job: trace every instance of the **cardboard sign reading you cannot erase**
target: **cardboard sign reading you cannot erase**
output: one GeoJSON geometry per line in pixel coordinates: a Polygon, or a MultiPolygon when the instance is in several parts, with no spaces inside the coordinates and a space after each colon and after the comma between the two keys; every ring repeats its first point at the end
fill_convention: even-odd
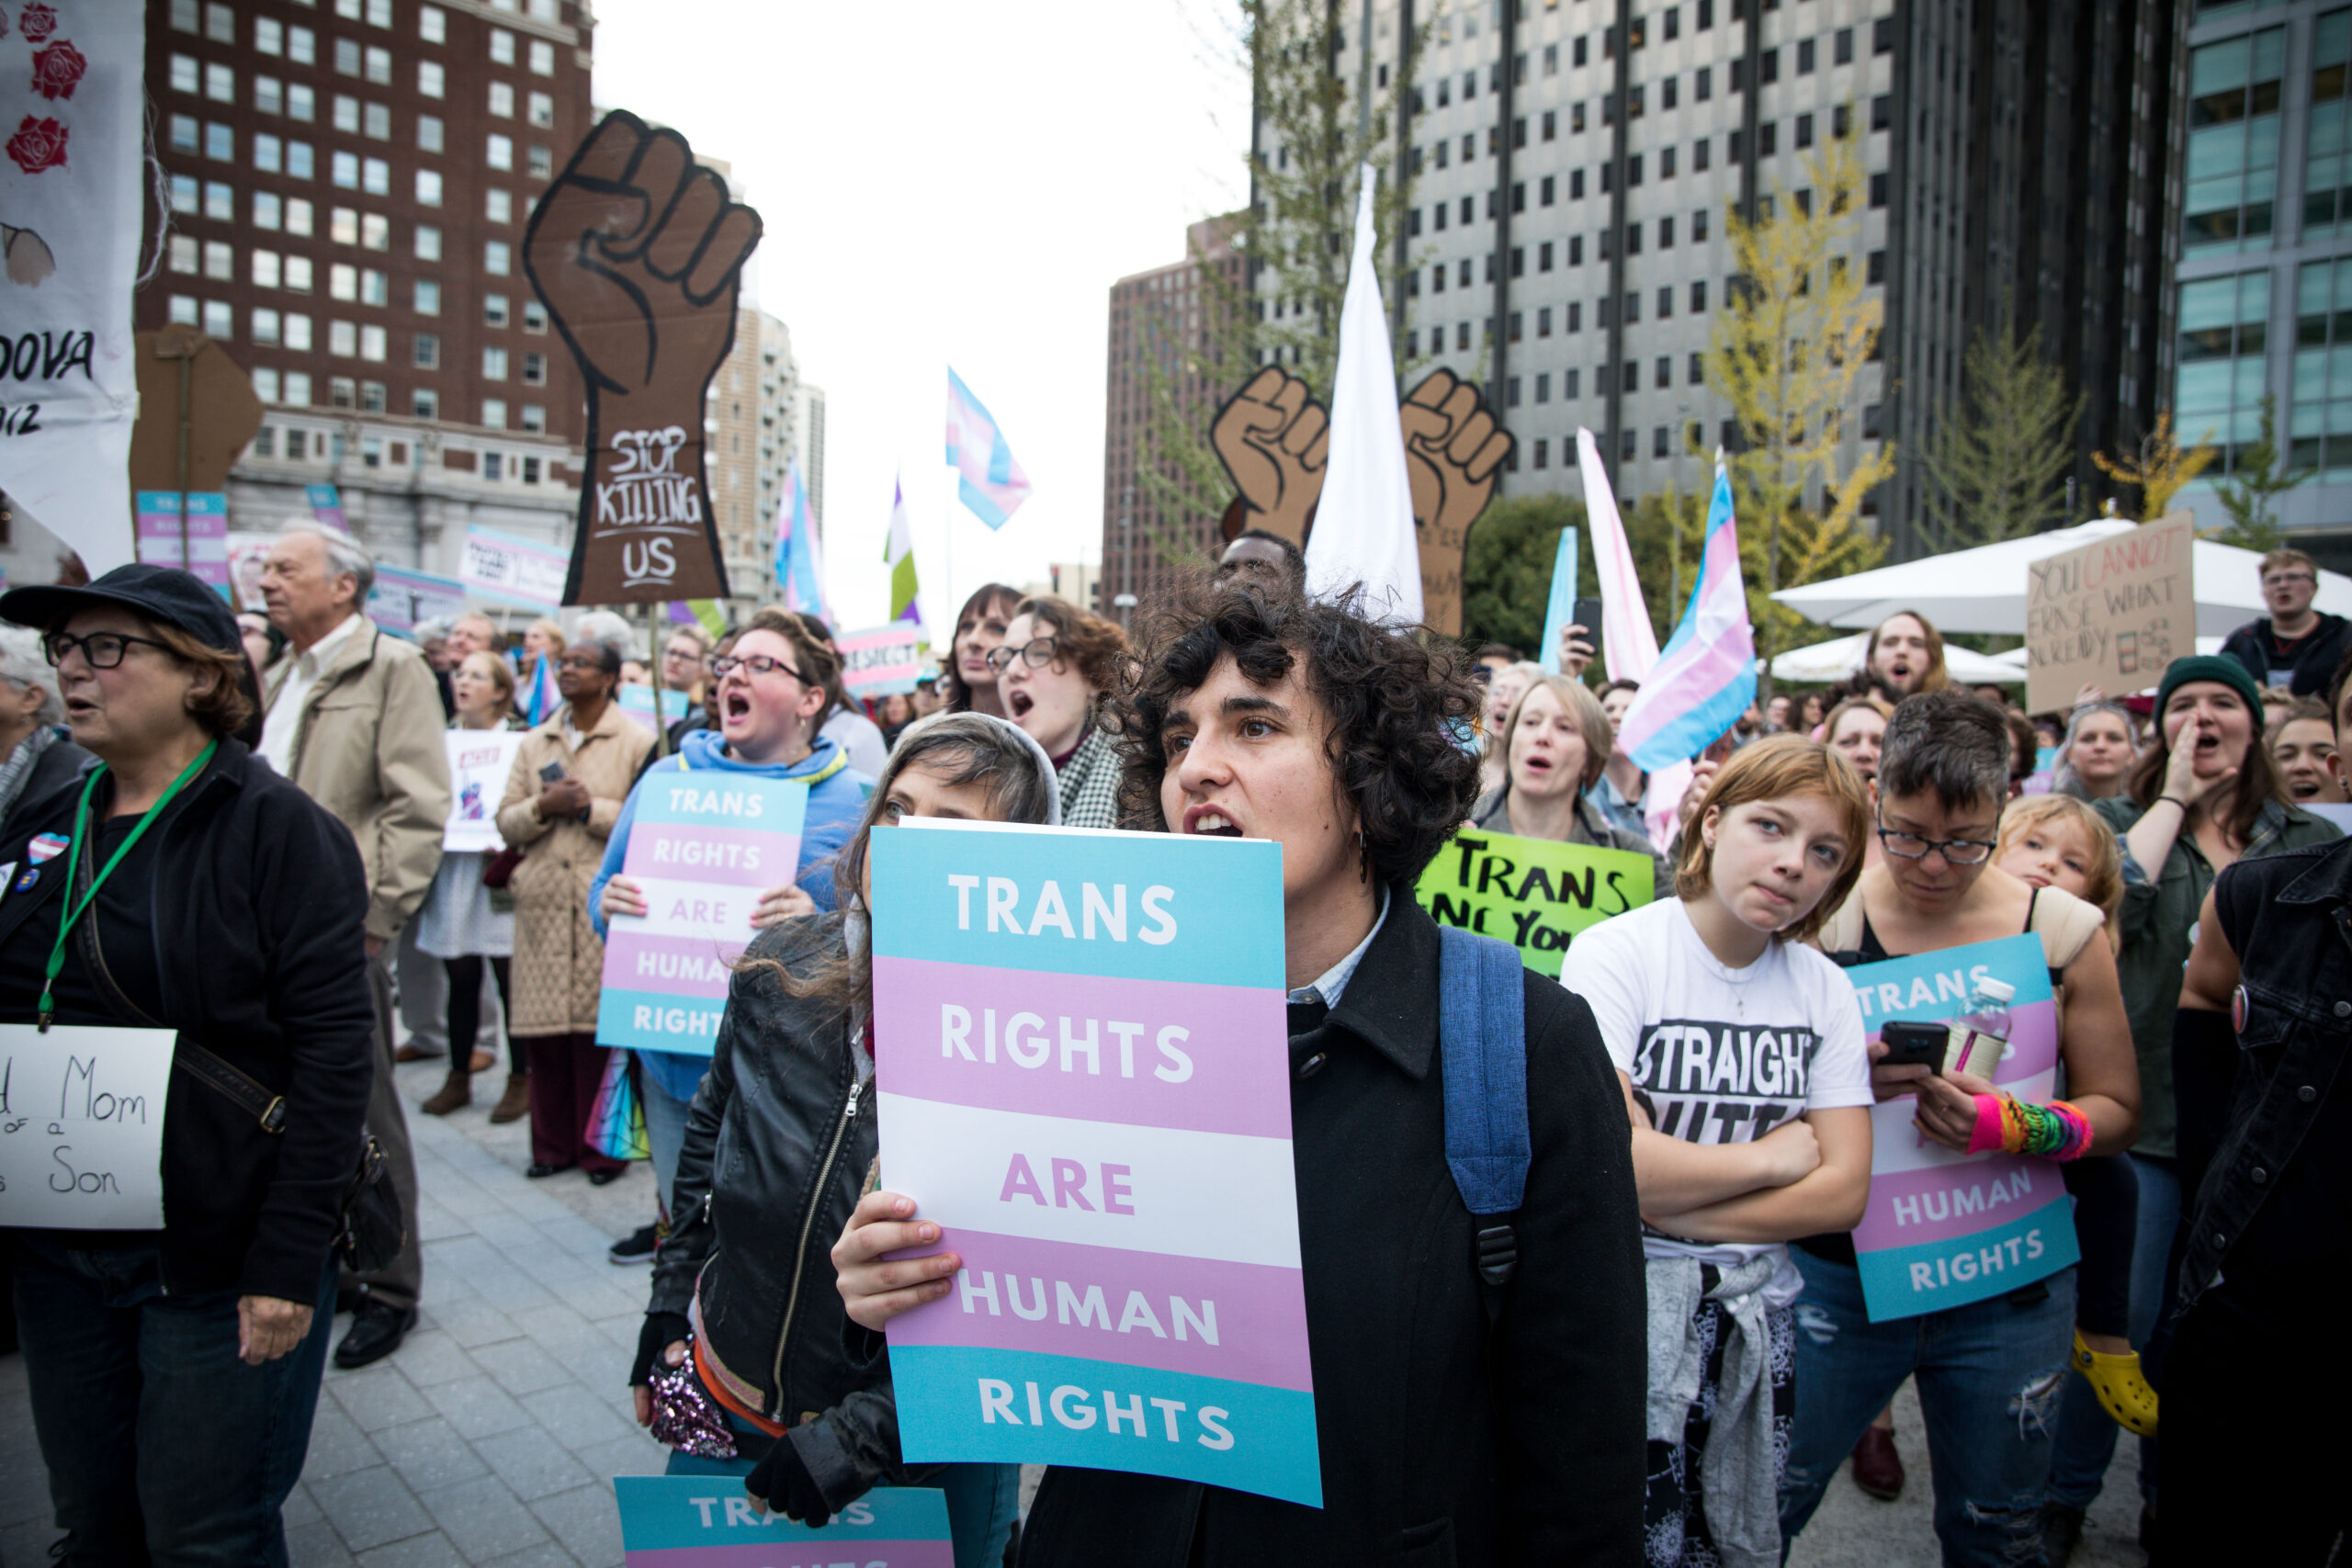
{"type": "Polygon", "coordinates": [[[2064,713],[2085,684],[2094,685],[2116,698],[2158,686],[2170,661],[2195,652],[2196,612],[2193,576],[2195,526],[2191,514],[2177,512],[2159,521],[2027,564],[2026,646],[2028,652],[2028,710],[2064,713]]]}
{"type": "Polygon", "coordinates": [[[817,1529],[760,1510],[733,1477],[706,1476],[619,1476],[613,1483],[619,1511],[626,1568],[953,1568],[954,1557],[944,1492],[915,1488],[877,1488],[843,1506],[829,1524],[817,1529]]]}
{"type": "Polygon", "coordinates": [[[1464,829],[1449,840],[1419,880],[1415,897],[1439,922],[1478,931],[1519,947],[1525,966],[1556,979],[1572,936],[1602,920],[1653,901],[1655,866],[1651,857],[1634,852],[1532,839],[1464,829]]]}
{"type": "Polygon", "coordinates": [[[888,1335],[902,1450],[909,1461],[1046,1462],[1178,1477],[1319,1506],[1320,1473],[1301,1271],[1291,1130],[1280,847],[1271,841],[926,822],[872,833],[874,995],[883,1184],[914,1198],[964,1262],[950,1295],[894,1319],[888,1335]]]}

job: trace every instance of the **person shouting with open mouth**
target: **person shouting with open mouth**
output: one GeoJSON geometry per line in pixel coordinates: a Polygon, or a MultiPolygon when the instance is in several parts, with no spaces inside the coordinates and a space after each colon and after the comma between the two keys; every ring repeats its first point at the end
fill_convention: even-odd
{"type": "Polygon", "coordinates": [[[988,665],[995,673],[1002,713],[1041,744],[1057,768],[1062,823],[1069,828],[1109,829],[1118,825],[1119,761],[1108,733],[1098,722],[1098,708],[1115,678],[1125,651],[1125,637],[1115,624],[1085,613],[1058,597],[1044,595],[1020,601],[1001,645],[988,654],[988,665]]]}

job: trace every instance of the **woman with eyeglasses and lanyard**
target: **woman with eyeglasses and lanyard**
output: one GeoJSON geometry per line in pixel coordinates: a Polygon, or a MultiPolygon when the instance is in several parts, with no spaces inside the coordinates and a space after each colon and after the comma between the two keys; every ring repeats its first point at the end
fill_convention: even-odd
{"type": "MultiPolygon", "coordinates": [[[[621,873],[639,801],[646,791],[683,773],[805,781],[810,788],[796,867],[763,894],[749,921],[752,928],[767,929],[795,916],[834,908],[831,865],[855,828],[875,781],[851,767],[840,746],[817,732],[840,670],[835,655],[814,638],[799,616],[769,606],[755,613],[714,664],[718,728],[686,733],[680,752],[652,763],[619,810],[588,898],[601,936],[614,915],[642,916],[647,907],[639,884],[621,873]]],[[[691,1102],[711,1064],[710,1055],[642,1050],[637,1054],[651,1159],[664,1213],[668,1207],[691,1102]]]]}
{"type": "MultiPolygon", "coordinates": [[[[1871,1044],[1872,1089],[1881,1102],[1914,1095],[1918,1136],[1962,1155],[1996,1147],[2060,1160],[2127,1148],[2138,1131],[2139,1088],[2123,1003],[2100,909],[2053,887],[2038,889],[1991,863],[2008,787],[2010,739],[2001,710],[1967,692],[1949,689],[1906,698],[1888,723],[1877,776],[1877,830],[1884,853],[1819,932],[1818,942],[1840,966],[1876,963],[2024,934],[2038,935],[2056,994],[2064,1099],[2045,1105],[2021,1100],[1977,1075],[1883,1064],[1884,1043],[1871,1044]]],[[[1996,1568],[2038,1553],[2054,1419],[2075,1332],[2075,1273],[2071,1267],[2002,1295],[1876,1324],[1867,1312],[1850,1232],[1802,1238],[1795,1257],[1804,1280],[1796,1342],[1797,1418],[1781,1495],[1782,1538],[1793,1540],[1868,1425],[1907,1377],[1915,1378],[1929,1433],[1938,1531],[1946,1564],[1996,1568]]]]}
{"type": "Polygon", "coordinates": [[[1004,643],[989,655],[989,667],[995,671],[1004,714],[1042,745],[1056,767],[1063,825],[1106,829],[1119,825],[1117,793],[1121,764],[1108,734],[1097,721],[1100,704],[1114,683],[1127,646],[1116,625],[1080,611],[1066,601],[1050,595],[1022,600],[1007,627],[1004,643]]]}
{"type": "Polygon", "coordinates": [[[0,855],[0,1021],[175,1032],[167,1090],[149,1113],[167,1225],[140,1229],[0,1229],[0,1252],[11,1269],[30,1401],[66,1562],[284,1562],[281,1506],[304,1462],[334,1311],[339,1202],[359,1156],[371,1068],[372,1010],[365,980],[367,890],[352,835],[305,794],[254,758],[235,734],[254,707],[240,630],[221,597],[185,571],[141,563],[116,569],[85,587],[24,587],[0,597],[0,617],[43,628],[73,738],[98,764],[21,807],[0,855]],[[269,1128],[254,1107],[276,1099],[284,1120],[269,1128]]]}

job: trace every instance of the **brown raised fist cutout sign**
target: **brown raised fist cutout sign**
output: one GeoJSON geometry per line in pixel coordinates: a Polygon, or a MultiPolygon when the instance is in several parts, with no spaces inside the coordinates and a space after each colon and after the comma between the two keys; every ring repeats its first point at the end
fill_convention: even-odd
{"type": "Polygon", "coordinates": [[[695,164],[685,138],[616,109],[597,125],[534,209],[524,243],[526,271],[588,386],[587,468],[564,603],[628,603],[726,597],[729,590],[705,474],[704,411],[707,389],[733,343],[741,269],[763,234],[758,213],[730,199],[720,175],[695,164]]]}

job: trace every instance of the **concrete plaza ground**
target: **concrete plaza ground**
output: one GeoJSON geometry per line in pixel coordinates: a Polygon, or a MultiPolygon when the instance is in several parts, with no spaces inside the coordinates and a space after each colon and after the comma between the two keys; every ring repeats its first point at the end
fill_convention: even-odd
{"type": "MultiPolygon", "coordinates": [[[[395,1357],[353,1374],[328,1369],[304,1475],[285,1509],[294,1568],[618,1568],[623,1557],[609,1477],[661,1472],[666,1455],[634,1426],[624,1380],[644,1306],[647,1269],[615,1268],[605,1257],[610,1242],[652,1216],[653,1183],[642,1168],[602,1190],[574,1173],[531,1183],[525,1123],[492,1128],[486,1120],[503,1074],[482,1074],[477,1105],[443,1120],[414,1109],[441,1081],[438,1063],[401,1068],[418,1163],[426,1274],[422,1322],[395,1357]]],[[[1898,1398],[1898,1442],[1912,1480],[1899,1502],[1875,1503],[1841,1477],[1792,1556],[1792,1568],[1933,1568],[1937,1562],[1917,1404],[1908,1386],[1898,1398]]],[[[38,1568],[55,1537],[27,1399],[22,1356],[0,1357],[0,1568],[38,1568]]],[[[2138,1568],[2134,1445],[2126,1441],[2075,1563],[2081,1568],[2138,1568]]]]}

